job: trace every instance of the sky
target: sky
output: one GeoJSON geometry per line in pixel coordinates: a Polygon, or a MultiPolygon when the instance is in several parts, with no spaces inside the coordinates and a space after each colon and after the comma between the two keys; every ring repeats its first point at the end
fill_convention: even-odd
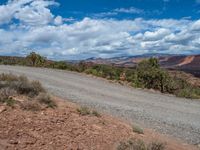
{"type": "Polygon", "coordinates": [[[33,51],[51,59],[61,60],[74,59],[84,59],[92,57],[101,57],[105,58],[114,57],[139,55],[149,53],[190,54],[200,54],[200,0],[0,0],[0,55],[24,56],[33,51]]]}

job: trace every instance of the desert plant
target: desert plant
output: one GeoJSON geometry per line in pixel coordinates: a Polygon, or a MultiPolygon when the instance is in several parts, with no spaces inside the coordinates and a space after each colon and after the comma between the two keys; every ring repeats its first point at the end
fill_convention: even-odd
{"type": "Polygon", "coordinates": [[[0,103],[6,103],[6,104],[11,106],[14,105],[15,101],[15,100],[12,99],[13,96],[24,95],[29,97],[28,99],[38,100],[32,103],[30,102],[26,104],[25,104],[24,108],[31,109],[37,109],[38,106],[35,104],[38,103],[45,105],[47,107],[49,107],[54,108],[56,105],[56,103],[47,95],[45,90],[42,86],[40,82],[36,81],[34,81],[30,82],[26,77],[22,76],[17,76],[10,74],[1,74],[0,77],[0,103]]]}
{"type": "Polygon", "coordinates": [[[12,96],[15,96],[16,95],[16,91],[13,90],[8,88],[1,88],[0,91],[0,103],[4,103],[8,104],[9,102],[9,104],[13,102],[11,102],[12,100],[12,96]]]}
{"type": "Polygon", "coordinates": [[[144,142],[141,140],[131,139],[131,140],[120,142],[120,143],[117,148],[117,150],[146,150],[146,146],[144,142]]]}
{"type": "Polygon", "coordinates": [[[97,117],[101,117],[101,115],[98,111],[94,110],[90,113],[93,115],[97,117]]]}
{"type": "Polygon", "coordinates": [[[151,143],[150,143],[147,148],[147,150],[164,150],[165,148],[165,144],[161,142],[155,141],[151,143]]]}
{"type": "Polygon", "coordinates": [[[186,87],[186,88],[178,90],[178,92],[174,94],[176,94],[176,96],[181,97],[189,98],[198,99],[200,98],[200,92],[199,94],[200,89],[198,88],[186,87]]]}
{"type": "Polygon", "coordinates": [[[142,128],[136,125],[132,125],[132,131],[139,134],[144,134],[144,132],[142,128]]]}
{"type": "Polygon", "coordinates": [[[91,109],[85,106],[81,106],[80,108],[77,108],[77,112],[81,115],[86,116],[84,115],[89,115],[99,117],[101,117],[100,113],[95,110],[91,110],[91,109]]]}
{"type": "Polygon", "coordinates": [[[49,108],[55,108],[57,105],[56,104],[51,98],[48,94],[44,93],[40,93],[36,98],[37,101],[40,101],[38,102],[45,105],[49,108]]]}
{"type": "Polygon", "coordinates": [[[32,66],[43,66],[46,60],[47,59],[34,52],[32,52],[25,58],[31,62],[32,66]]]}
{"type": "Polygon", "coordinates": [[[18,77],[10,73],[8,74],[3,73],[1,74],[0,75],[0,81],[12,82],[13,81],[17,81],[20,79],[18,77]]]}
{"type": "Polygon", "coordinates": [[[40,111],[42,109],[39,103],[35,101],[31,100],[27,100],[29,101],[25,101],[22,103],[20,103],[20,107],[24,110],[31,111],[40,111]]]}
{"type": "Polygon", "coordinates": [[[38,95],[41,92],[45,92],[45,91],[41,84],[39,83],[41,82],[35,81],[30,82],[27,78],[23,76],[16,77],[17,79],[17,81],[11,82],[10,82],[8,86],[9,86],[10,89],[16,90],[18,94],[26,95],[30,97],[34,97],[38,95]]]}
{"type": "Polygon", "coordinates": [[[153,142],[147,145],[144,143],[145,142],[139,139],[129,139],[129,140],[121,142],[119,144],[117,148],[117,150],[164,150],[165,148],[165,144],[162,143],[157,141],[155,142],[153,142]]]}
{"type": "Polygon", "coordinates": [[[81,106],[81,107],[77,109],[77,112],[81,115],[90,115],[90,113],[91,113],[89,108],[84,106],[81,106]]]}
{"type": "Polygon", "coordinates": [[[15,105],[16,101],[11,97],[7,98],[9,99],[5,99],[6,106],[7,105],[11,107],[13,107],[15,105]]]}

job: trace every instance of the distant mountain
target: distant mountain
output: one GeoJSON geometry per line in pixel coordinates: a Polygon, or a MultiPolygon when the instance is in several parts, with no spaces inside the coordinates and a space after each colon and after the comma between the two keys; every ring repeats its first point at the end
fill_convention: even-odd
{"type": "Polygon", "coordinates": [[[134,67],[140,62],[145,59],[153,57],[158,58],[161,66],[164,68],[171,69],[180,70],[191,73],[195,75],[200,77],[200,55],[179,55],[163,54],[159,54],[155,53],[157,54],[147,54],[135,56],[126,56],[110,58],[102,59],[104,58],[90,58],[84,61],[87,62],[91,62],[95,64],[104,64],[117,66],[122,67],[134,67]]]}
{"type": "Polygon", "coordinates": [[[177,55],[165,54],[154,53],[152,54],[148,54],[132,56],[125,56],[109,58],[94,58],[94,57],[84,60],[86,62],[91,62],[97,64],[102,64],[113,65],[123,67],[133,67],[139,62],[145,59],[153,57],[159,58],[163,58],[175,56],[177,55]]]}

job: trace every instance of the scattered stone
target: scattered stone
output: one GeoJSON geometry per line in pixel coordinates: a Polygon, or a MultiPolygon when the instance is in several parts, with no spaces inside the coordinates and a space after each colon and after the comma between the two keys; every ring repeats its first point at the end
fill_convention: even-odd
{"type": "Polygon", "coordinates": [[[14,145],[18,144],[18,141],[14,140],[10,140],[9,142],[10,144],[14,144],[14,145]]]}
{"type": "Polygon", "coordinates": [[[4,106],[0,106],[0,113],[1,113],[5,111],[6,111],[6,107],[4,106]]]}

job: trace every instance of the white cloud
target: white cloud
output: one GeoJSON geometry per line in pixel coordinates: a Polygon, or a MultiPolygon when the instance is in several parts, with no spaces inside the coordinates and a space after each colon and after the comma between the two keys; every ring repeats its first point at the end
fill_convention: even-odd
{"type": "Polygon", "coordinates": [[[124,13],[137,14],[141,14],[145,12],[141,9],[135,8],[136,7],[131,7],[129,8],[118,8],[113,11],[120,13],[124,13]]]}
{"type": "Polygon", "coordinates": [[[157,30],[153,32],[147,31],[144,33],[144,40],[149,41],[156,41],[165,37],[165,36],[170,34],[170,30],[169,29],[161,28],[162,29],[157,29],[157,30]]]}
{"type": "Polygon", "coordinates": [[[120,14],[135,14],[140,15],[138,14],[143,14],[145,13],[144,10],[138,8],[132,7],[128,8],[117,8],[113,10],[107,12],[103,12],[92,14],[93,17],[98,18],[103,18],[116,16],[120,14]]]}
{"type": "Polygon", "coordinates": [[[59,25],[63,24],[63,18],[61,16],[57,16],[54,20],[55,25],[59,25]]]}
{"type": "Polygon", "coordinates": [[[3,5],[0,6],[0,14],[1,12],[0,20],[0,24],[4,24],[9,23],[12,19],[16,19],[20,21],[21,23],[32,26],[37,25],[45,25],[51,22],[52,21],[54,16],[48,8],[48,6],[53,5],[57,5],[59,4],[53,1],[39,0],[9,0],[7,4],[3,5]]]}
{"type": "Polygon", "coordinates": [[[85,18],[76,22],[73,18],[64,18],[61,16],[54,16],[48,8],[49,4],[54,4],[54,1],[50,1],[38,0],[33,2],[32,0],[22,0],[18,1],[16,0],[0,6],[0,13],[5,17],[0,16],[0,22],[9,24],[7,29],[0,26],[0,54],[22,54],[29,53],[31,49],[51,58],[64,59],[74,58],[75,59],[95,56],[98,57],[109,57],[123,55],[135,55],[149,52],[180,53],[200,52],[200,31],[199,27],[200,20],[195,21],[184,19],[177,20],[173,19],[152,19],[146,20],[141,18],[137,18],[133,20],[98,19],[85,18]],[[12,22],[12,18],[18,19],[19,23],[12,22]],[[12,10],[9,15],[4,12],[8,9],[12,10]],[[18,9],[20,7],[20,11],[13,11],[18,9]],[[65,23],[69,20],[70,23],[65,23]],[[11,5],[13,9],[10,9],[11,5]]]}

